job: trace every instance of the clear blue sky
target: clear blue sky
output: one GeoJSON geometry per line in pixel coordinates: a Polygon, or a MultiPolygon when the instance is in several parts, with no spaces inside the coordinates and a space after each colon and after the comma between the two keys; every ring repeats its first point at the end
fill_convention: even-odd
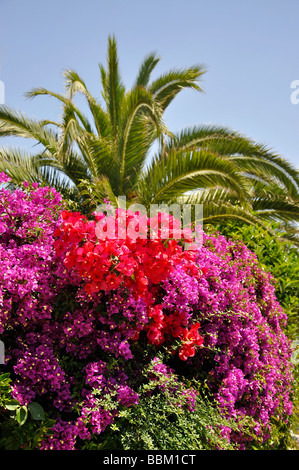
{"type": "Polygon", "coordinates": [[[56,118],[58,111],[56,101],[43,96],[28,102],[23,94],[34,87],[45,87],[58,92],[64,91],[62,73],[65,68],[75,69],[84,79],[93,95],[100,97],[100,88],[98,62],[105,62],[108,34],[115,34],[118,44],[121,71],[127,88],[131,86],[143,57],[153,50],[160,54],[161,60],[154,76],[175,67],[184,67],[199,63],[205,64],[208,70],[203,79],[205,94],[188,91],[183,92],[170,106],[166,115],[166,122],[171,130],[176,131],[186,126],[204,123],[220,124],[233,128],[254,139],[264,143],[299,167],[299,106],[291,103],[291,82],[299,79],[299,0],[188,0],[184,2],[175,0],[116,0],[112,1],[92,0],[0,0],[0,78],[5,84],[5,103],[37,118],[56,118]]]}

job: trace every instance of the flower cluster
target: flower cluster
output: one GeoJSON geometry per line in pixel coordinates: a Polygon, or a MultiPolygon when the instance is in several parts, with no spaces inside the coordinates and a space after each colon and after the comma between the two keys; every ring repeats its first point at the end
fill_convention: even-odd
{"type": "Polygon", "coordinates": [[[149,283],[158,284],[166,277],[173,266],[182,255],[182,247],[172,238],[176,233],[173,228],[174,222],[173,216],[169,216],[169,238],[167,244],[163,243],[163,225],[164,219],[159,223],[158,215],[154,221],[131,211],[118,208],[113,216],[107,217],[104,212],[95,213],[95,219],[90,221],[83,214],[63,211],[61,215],[63,222],[62,227],[55,231],[54,235],[58,237],[54,244],[57,255],[65,255],[64,263],[66,267],[73,268],[86,280],[85,289],[88,293],[98,292],[104,290],[116,290],[122,283],[125,287],[132,288],[137,296],[147,293],[149,283]],[[149,230],[153,225],[156,229],[156,234],[154,238],[148,239],[149,230]]]}
{"type": "Polygon", "coordinates": [[[183,240],[192,242],[191,232],[179,232],[178,222],[169,214],[159,214],[152,218],[148,218],[138,212],[117,208],[114,215],[106,216],[104,212],[95,213],[94,220],[88,220],[82,213],[62,212],[62,226],[56,229],[54,234],[57,238],[54,243],[57,256],[62,256],[64,264],[68,269],[73,269],[85,282],[84,288],[88,294],[115,291],[113,304],[109,306],[109,324],[114,326],[113,334],[103,331],[99,342],[116,354],[125,348],[126,357],[131,358],[127,342],[120,341],[126,328],[126,340],[131,338],[138,339],[139,332],[145,329],[150,343],[159,346],[176,338],[181,338],[180,359],[185,360],[195,354],[195,347],[202,345],[202,337],[198,334],[199,322],[189,329],[191,316],[187,311],[177,310],[163,313],[163,306],[158,303],[159,284],[168,278],[177,264],[185,274],[190,273],[197,277],[203,275],[194,262],[195,255],[193,251],[184,252],[182,247],[174,237],[184,236],[183,240]],[[119,304],[124,302],[126,295],[130,297],[126,301],[126,307],[122,312],[125,321],[119,326],[114,323],[113,313],[119,313],[119,304]],[[138,301],[143,313],[141,321],[136,319],[136,313],[139,309],[134,305],[134,314],[127,304],[132,304],[132,297],[138,301]],[[163,237],[166,229],[169,237],[166,241],[163,237]],[[131,320],[130,329],[126,323],[131,320]],[[149,324],[145,326],[149,319],[149,324]]]}
{"type": "MultiPolygon", "coordinates": [[[[167,218],[169,239],[164,237],[163,216],[151,219],[129,211],[118,210],[111,219],[103,213],[95,214],[90,221],[82,213],[66,211],[60,195],[52,188],[25,183],[22,188],[11,191],[2,186],[0,194],[0,334],[5,346],[5,369],[11,372],[13,396],[24,406],[35,400],[42,405],[47,415],[56,422],[50,435],[43,440],[40,449],[76,449],[99,434],[103,435],[117,417],[120,409],[139,405],[139,398],[137,391],[149,363],[153,366],[147,380],[152,381],[175,373],[179,381],[172,391],[179,404],[181,392],[189,403],[187,412],[194,410],[196,391],[184,385],[191,376],[193,383],[205,383],[222,412],[236,421],[248,416],[254,422],[253,435],[266,439],[271,429],[271,418],[287,420],[292,411],[292,376],[290,343],[282,330],[287,318],[276,299],[272,278],[260,268],[254,255],[245,246],[218,235],[210,236],[203,233],[203,244],[186,252],[178,234],[179,226],[173,218],[167,218]],[[103,236],[113,221],[115,237],[103,236]],[[157,352],[164,356],[164,363],[157,359],[157,352]]],[[[223,433],[242,448],[247,445],[248,436],[226,428],[223,433]]],[[[0,184],[10,181],[5,175],[0,176],[0,184]]]]}
{"type": "MultiPolygon", "coordinates": [[[[198,263],[205,263],[209,273],[208,277],[199,279],[198,284],[198,300],[197,307],[199,311],[197,317],[201,324],[206,351],[200,350],[193,362],[194,368],[206,371],[208,385],[218,403],[225,413],[235,420],[247,416],[253,419],[255,435],[263,439],[270,434],[272,416],[285,422],[292,411],[292,402],[290,398],[292,387],[291,345],[283,330],[286,325],[287,316],[275,298],[274,279],[259,266],[255,255],[241,243],[218,236],[203,235],[203,248],[198,253],[198,263]],[[208,349],[215,352],[207,353],[208,349]]],[[[238,436],[239,441],[245,446],[246,438],[238,436]]],[[[231,436],[234,440],[237,436],[231,436]]]]}
{"type": "Polygon", "coordinates": [[[55,283],[53,273],[53,246],[54,240],[53,233],[57,225],[57,211],[60,210],[61,196],[52,188],[34,188],[29,194],[24,186],[23,190],[19,189],[12,191],[2,188],[0,192],[0,212],[1,216],[0,229],[0,305],[1,309],[0,324],[0,334],[8,327],[13,328],[21,325],[25,328],[39,321],[50,319],[52,306],[55,296],[55,291],[51,289],[51,281],[55,283]]]}

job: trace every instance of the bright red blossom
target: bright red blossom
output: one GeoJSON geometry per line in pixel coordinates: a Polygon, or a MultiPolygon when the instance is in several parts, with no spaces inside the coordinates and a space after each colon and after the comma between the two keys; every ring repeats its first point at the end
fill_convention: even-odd
{"type": "Polygon", "coordinates": [[[191,326],[190,330],[185,330],[182,336],[183,344],[180,348],[179,352],[179,356],[181,360],[187,360],[189,356],[190,357],[194,356],[196,351],[195,346],[201,346],[203,343],[203,338],[199,335],[198,330],[200,328],[200,324],[199,323],[195,323],[195,324],[191,326]]]}
{"type": "MultiPolygon", "coordinates": [[[[115,290],[122,285],[133,292],[136,298],[142,297],[147,303],[149,322],[145,329],[149,342],[157,346],[176,338],[180,339],[184,342],[180,349],[180,356],[183,361],[195,354],[195,345],[202,345],[201,338],[197,331],[199,325],[188,330],[188,318],[185,312],[180,311],[167,315],[161,305],[155,303],[156,288],[170,273],[176,264],[180,263],[188,274],[198,277],[203,274],[194,262],[194,254],[190,251],[184,252],[177,240],[182,234],[179,228],[180,222],[167,214],[159,214],[152,219],[148,219],[138,213],[118,209],[115,216],[106,217],[104,213],[95,214],[94,220],[90,221],[79,212],[73,212],[63,211],[61,215],[62,219],[62,226],[55,231],[56,240],[54,245],[57,255],[64,257],[64,264],[69,269],[74,269],[86,281],[85,286],[86,292],[91,295],[100,291],[108,291],[115,290]],[[164,239],[165,233],[170,238],[164,239]]],[[[138,329],[131,339],[137,340],[140,333],[138,329]]],[[[185,233],[185,241],[191,242],[191,235],[185,233]]]]}

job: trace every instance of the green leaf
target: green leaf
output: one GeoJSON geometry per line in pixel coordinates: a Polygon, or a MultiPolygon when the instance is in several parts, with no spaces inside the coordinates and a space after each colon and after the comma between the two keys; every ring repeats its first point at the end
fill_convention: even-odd
{"type": "Polygon", "coordinates": [[[5,380],[6,382],[6,379],[10,379],[10,374],[8,373],[4,373],[0,375],[0,381],[4,381],[5,380]]]}
{"type": "Polygon", "coordinates": [[[45,413],[41,405],[36,402],[33,402],[29,404],[29,407],[28,407],[32,417],[32,419],[37,420],[44,420],[45,418],[45,413]]]}
{"type": "Polygon", "coordinates": [[[18,401],[16,400],[11,400],[9,401],[5,404],[5,408],[10,411],[14,411],[20,407],[20,405],[18,401]]]}
{"type": "Polygon", "coordinates": [[[16,419],[17,421],[20,425],[21,426],[26,422],[28,414],[28,411],[26,406],[22,406],[18,408],[16,412],[16,419]]]}

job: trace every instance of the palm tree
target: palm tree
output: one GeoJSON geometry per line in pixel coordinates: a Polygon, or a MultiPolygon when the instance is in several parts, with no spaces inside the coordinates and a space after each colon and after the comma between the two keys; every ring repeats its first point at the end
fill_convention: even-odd
{"type": "Polygon", "coordinates": [[[0,136],[13,136],[32,139],[37,145],[35,154],[10,147],[0,149],[0,171],[5,171],[12,179],[12,184],[17,185],[26,180],[54,186],[68,198],[87,205],[91,211],[106,198],[116,205],[118,196],[126,196],[128,203],[137,202],[148,208],[153,204],[170,204],[176,202],[190,204],[204,204],[204,223],[213,223],[233,217],[248,223],[264,223],[270,219],[281,222],[288,235],[293,238],[294,224],[299,221],[298,198],[299,174],[291,164],[262,145],[236,132],[221,126],[199,126],[174,134],[169,131],[163,119],[164,112],[182,89],[202,90],[198,83],[205,72],[203,64],[184,69],[174,69],[151,81],[151,76],[160,59],[155,52],[146,56],[130,90],[126,90],[120,75],[116,41],[114,37],[108,37],[107,66],[99,65],[102,89],[102,100],[95,98],[89,91],[83,79],[73,69],[65,72],[65,94],[63,95],[41,88],[34,89],[26,95],[31,98],[41,95],[52,96],[62,104],[63,112],[59,122],[30,119],[24,114],[4,106],[0,107],[0,136]],[[77,94],[82,95],[87,102],[88,116],[75,104],[77,94]],[[155,143],[157,148],[153,156],[152,150],[155,143]]]}

